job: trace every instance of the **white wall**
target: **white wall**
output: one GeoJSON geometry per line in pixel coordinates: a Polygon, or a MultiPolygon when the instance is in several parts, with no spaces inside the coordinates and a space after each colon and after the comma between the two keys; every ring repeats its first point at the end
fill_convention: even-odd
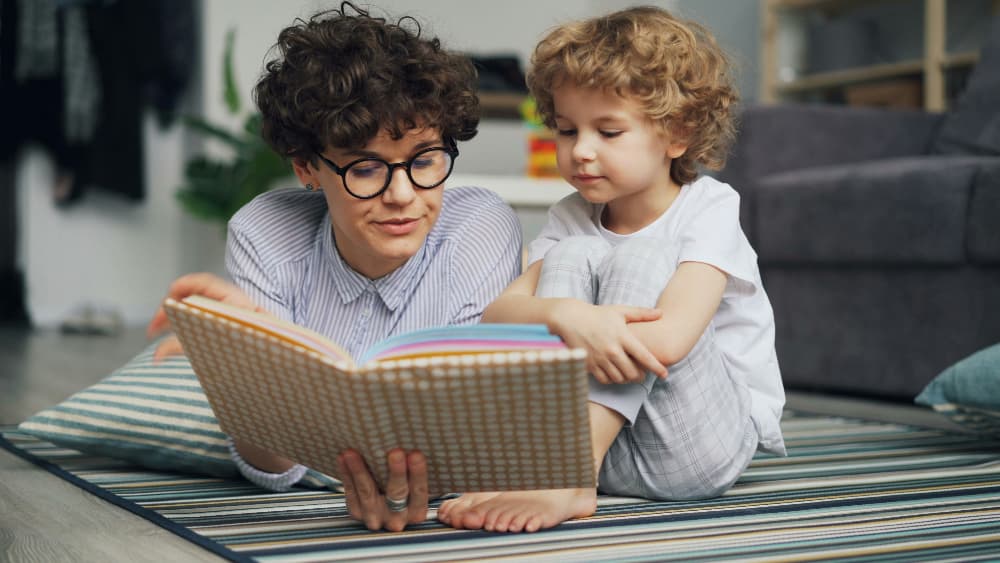
{"type": "MultiPolygon", "coordinates": [[[[512,53],[518,56],[526,68],[533,47],[549,28],[568,19],[588,17],[637,3],[624,0],[582,0],[555,2],[524,0],[487,1],[431,0],[417,3],[400,0],[380,0],[371,14],[385,16],[391,21],[402,15],[410,15],[421,21],[423,34],[440,38],[448,49],[480,54],[512,53]]],[[[268,51],[279,31],[297,17],[305,18],[322,8],[340,4],[313,0],[301,2],[273,2],[266,0],[206,0],[203,24],[204,42],[204,86],[206,114],[213,119],[233,124],[240,120],[228,115],[222,100],[222,54],[224,50],[225,29],[237,29],[235,60],[237,79],[249,105],[249,94],[261,71],[268,51]]],[[[477,137],[461,147],[462,155],[455,165],[458,173],[522,174],[525,166],[524,131],[517,121],[482,121],[477,137]]],[[[674,8],[676,0],[660,0],[642,3],[674,8]]]]}
{"type": "MultiPolygon", "coordinates": [[[[56,209],[51,202],[52,170],[46,155],[32,151],[20,162],[17,188],[20,213],[19,261],[25,274],[28,310],[34,325],[53,326],[77,308],[88,304],[118,309],[129,325],[143,325],[151,316],[171,279],[182,273],[197,270],[222,271],[222,236],[218,227],[191,218],[180,209],[173,194],[182,179],[183,164],[192,149],[191,139],[179,126],[162,132],[148,119],[145,132],[147,163],[147,198],[141,203],[127,202],[91,189],[84,200],[66,209],[56,209]]],[[[564,19],[589,16],[630,5],[622,0],[582,0],[573,2],[428,0],[417,4],[396,0],[383,0],[377,4],[391,15],[408,14],[418,17],[428,34],[438,35],[449,48],[477,53],[515,52],[526,62],[534,43],[548,28],[564,19]]],[[[201,98],[205,115],[214,121],[236,126],[243,120],[228,115],[221,100],[221,62],[226,29],[237,29],[236,71],[246,108],[251,103],[249,94],[278,31],[295,19],[338,2],[250,0],[203,0],[201,78],[193,99],[201,98]]],[[[516,122],[484,121],[477,138],[463,146],[457,172],[519,174],[524,165],[523,130],[516,122]]],[[[671,8],[673,0],[653,2],[671,8]]]]}
{"type": "Polygon", "coordinates": [[[740,0],[677,0],[675,12],[682,17],[697,21],[709,28],[729,57],[735,68],[736,84],[744,101],[754,101],[758,98],[760,34],[760,1],[740,0]]]}
{"type": "Polygon", "coordinates": [[[170,280],[186,271],[214,268],[221,251],[223,236],[218,227],[195,220],[183,213],[176,203],[174,192],[181,182],[183,159],[183,134],[178,126],[162,133],[151,116],[145,122],[146,200],[137,204],[95,189],[87,190],[83,200],[62,210],[52,205],[52,186],[55,180],[50,161],[40,150],[29,150],[19,165],[17,195],[20,216],[19,261],[25,276],[27,307],[33,324],[45,327],[55,325],[79,308],[89,305],[118,311],[132,325],[142,325],[151,317],[170,280]]]}

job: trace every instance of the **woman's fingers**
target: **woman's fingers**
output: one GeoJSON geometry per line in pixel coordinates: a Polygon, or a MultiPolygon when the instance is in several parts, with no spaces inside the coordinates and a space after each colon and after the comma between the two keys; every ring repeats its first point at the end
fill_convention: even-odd
{"type": "Polygon", "coordinates": [[[351,472],[346,460],[346,452],[339,455],[337,459],[338,472],[342,483],[344,487],[345,499],[350,517],[353,519],[361,521],[363,520],[360,508],[360,503],[354,483],[351,472]]]}
{"type": "Polygon", "coordinates": [[[377,530],[382,528],[385,508],[383,497],[379,492],[370,471],[361,456],[352,450],[344,451],[343,458],[353,487],[358,509],[360,513],[360,518],[369,530],[377,530]]]}
{"type": "MultiPolygon", "coordinates": [[[[166,297],[181,300],[192,295],[201,295],[240,307],[261,311],[250,298],[237,286],[213,274],[205,273],[195,273],[182,276],[170,284],[166,297]]],[[[163,307],[158,307],[146,329],[147,337],[152,339],[169,328],[169,320],[163,307]]],[[[154,361],[158,361],[169,355],[179,354],[183,353],[180,343],[174,337],[160,344],[154,354],[154,361]]]]}
{"type": "MultiPolygon", "coordinates": [[[[192,295],[201,295],[236,305],[252,309],[256,306],[239,287],[214,274],[206,273],[193,273],[181,276],[172,282],[168,289],[166,297],[181,300],[192,295]]],[[[147,327],[147,337],[152,338],[158,335],[169,327],[169,321],[163,308],[159,307],[147,327]]]]}
{"type": "Polygon", "coordinates": [[[414,524],[422,522],[427,518],[429,496],[426,458],[420,451],[414,451],[406,456],[409,485],[410,501],[408,509],[408,523],[414,524]]]}
{"type": "Polygon", "coordinates": [[[175,336],[170,336],[162,341],[157,347],[154,353],[153,362],[157,363],[169,356],[176,355],[182,355],[184,352],[179,339],[175,336]]]}
{"type": "Polygon", "coordinates": [[[384,495],[379,489],[369,469],[359,454],[352,450],[347,450],[337,457],[338,468],[344,487],[348,511],[352,518],[363,522],[369,530],[385,529],[391,531],[401,531],[410,523],[418,523],[426,520],[428,497],[426,458],[418,451],[407,454],[401,449],[394,449],[387,454],[386,461],[389,475],[384,495]],[[403,505],[397,510],[391,510],[390,505],[403,505]]]}
{"type": "Polygon", "coordinates": [[[390,531],[401,531],[405,526],[408,520],[410,499],[410,490],[407,472],[407,462],[405,452],[400,449],[394,449],[389,452],[386,459],[389,475],[385,490],[385,528],[390,531]],[[403,503],[402,509],[394,510],[389,505],[403,503]]]}
{"type": "Polygon", "coordinates": [[[157,308],[156,312],[148,325],[146,330],[147,338],[152,339],[161,333],[169,327],[169,321],[162,306],[157,308]]]}
{"type": "Polygon", "coordinates": [[[173,281],[168,290],[167,296],[178,300],[193,295],[200,295],[239,306],[253,308],[254,304],[239,287],[214,274],[206,273],[194,273],[182,276],[173,281]]]}
{"type": "Polygon", "coordinates": [[[408,499],[410,494],[407,473],[407,465],[406,456],[403,450],[397,448],[389,452],[387,456],[387,464],[389,476],[385,492],[386,496],[392,499],[401,500],[408,499]]]}

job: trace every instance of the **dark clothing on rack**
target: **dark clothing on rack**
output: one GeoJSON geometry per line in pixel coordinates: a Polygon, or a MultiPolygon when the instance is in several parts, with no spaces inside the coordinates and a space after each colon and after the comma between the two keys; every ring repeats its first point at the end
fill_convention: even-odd
{"type": "Polygon", "coordinates": [[[142,118],[147,107],[155,108],[160,125],[170,124],[190,77],[196,54],[195,0],[120,0],[116,2],[69,0],[0,0],[0,120],[4,132],[0,139],[0,161],[11,161],[26,143],[40,143],[52,156],[60,176],[72,178],[72,187],[61,202],[68,203],[79,198],[83,189],[98,188],[139,201],[145,194],[142,118]],[[54,41],[45,32],[54,32],[54,41]]]}

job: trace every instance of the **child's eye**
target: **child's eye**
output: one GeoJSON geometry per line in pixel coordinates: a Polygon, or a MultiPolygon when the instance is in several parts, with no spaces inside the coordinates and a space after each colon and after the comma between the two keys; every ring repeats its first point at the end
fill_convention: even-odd
{"type": "Polygon", "coordinates": [[[618,136],[622,134],[623,131],[617,130],[611,131],[603,130],[599,132],[603,137],[608,138],[613,138],[618,136]]]}
{"type": "Polygon", "coordinates": [[[574,129],[557,129],[557,134],[561,136],[572,136],[576,134],[576,130],[574,129]]]}

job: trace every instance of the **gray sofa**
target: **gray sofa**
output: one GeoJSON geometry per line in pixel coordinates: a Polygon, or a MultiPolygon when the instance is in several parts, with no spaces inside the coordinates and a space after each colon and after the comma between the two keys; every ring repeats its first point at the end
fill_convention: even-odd
{"type": "Polygon", "coordinates": [[[776,314],[777,350],[787,388],[864,395],[910,401],[942,369],[972,352],[1000,340],[1000,19],[995,18],[992,34],[954,110],[941,114],[827,106],[787,105],[748,107],[741,116],[741,132],[722,177],[742,194],[741,221],[757,251],[764,282],[776,314]]]}

